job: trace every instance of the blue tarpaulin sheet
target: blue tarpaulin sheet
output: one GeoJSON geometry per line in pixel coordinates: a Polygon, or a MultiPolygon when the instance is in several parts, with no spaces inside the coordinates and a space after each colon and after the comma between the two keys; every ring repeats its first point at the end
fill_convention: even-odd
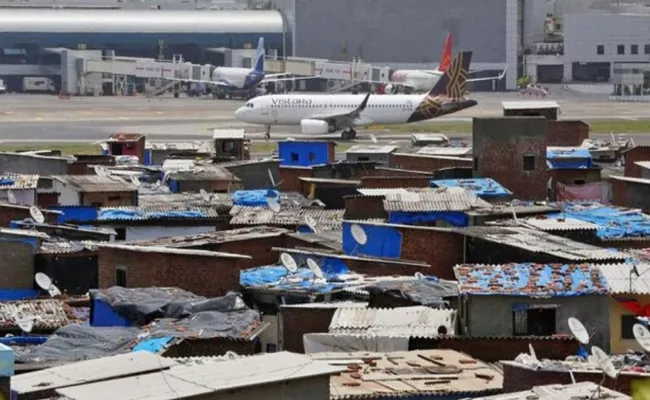
{"type": "MultiPolygon", "coordinates": [[[[334,283],[329,282],[324,284],[314,282],[314,274],[307,268],[300,268],[293,274],[291,274],[291,281],[282,279],[289,273],[284,266],[267,266],[240,271],[240,283],[242,287],[270,287],[279,290],[304,290],[319,293],[326,293],[348,286],[344,282],[334,283]],[[301,281],[294,281],[295,277],[299,277],[301,281]]],[[[346,274],[350,272],[346,268],[336,273],[328,273],[327,262],[321,259],[320,265],[326,279],[336,281],[338,274],[346,274]]]]}
{"type": "Polygon", "coordinates": [[[562,213],[553,215],[554,218],[563,217],[573,218],[592,223],[598,225],[596,233],[599,238],[606,239],[612,239],[630,237],[643,237],[650,236],[650,220],[646,219],[641,211],[629,210],[621,210],[614,207],[603,206],[587,207],[576,205],[569,205],[564,208],[562,213]]]}
{"type": "Polygon", "coordinates": [[[237,190],[232,195],[232,200],[234,205],[245,206],[266,206],[268,197],[272,197],[279,201],[279,192],[275,190],[237,190]]]}
{"type": "Polygon", "coordinates": [[[5,186],[14,185],[15,181],[16,180],[4,178],[2,179],[0,179],[0,186],[5,186]]]}
{"type": "Polygon", "coordinates": [[[595,286],[592,277],[592,272],[596,267],[590,267],[583,271],[580,267],[569,271],[569,265],[540,265],[534,266],[528,263],[522,264],[509,264],[503,267],[501,266],[479,267],[460,274],[459,284],[461,288],[461,292],[470,293],[474,295],[499,295],[522,296],[548,296],[565,297],[592,294],[603,294],[607,292],[608,284],[601,273],[595,278],[601,287],[595,286]],[[531,271],[536,273],[535,289],[531,289],[528,285],[531,278],[531,271]],[[564,290],[564,283],[566,279],[570,280],[570,290],[564,290]],[[559,288],[554,287],[557,280],[562,282],[559,288]],[[504,270],[506,266],[508,270],[504,270]]]}
{"type": "Polygon", "coordinates": [[[400,258],[402,239],[401,233],[394,227],[370,225],[368,224],[359,224],[365,231],[367,238],[367,242],[363,245],[359,245],[352,236],[351,231],[351,223],[345,221],[342,228],[343,230],[343,249],[345,254],[352,255],[364,255],[385,258],[400,258]]]}
{"type": "Polygon", "coordinates": [[[146,212],[138,210],[108,209],[104,209],[99,212],[98,220],[140,220],[145,219],[168,218],[205,218],[209,216],[206,213],[201,211],[180,211],[158,212],[146,212]]]}
{"type": "Polygon", "coordinates": [[[0,301],[15,301],[29,299],[34,299],[38,297],[40,290],[22,289],[0,289],[0,301]]]}
{"type": "Polygon", "coordinates": [[[153,353],[159,353],[164,350],[166,345],[174,339],[171,337],[161,337],[159,338],[153,338],[145,339],[140,342],[135,346],[133,347],[132,352],[143,351],[147,351],[153,353]]]}
{"type": "Polygon", "coordinates": [[[419,223],[429,223],[437,221],[444,221],[456,227],[464,227],[468,226],[469,218],[465,213],[461,212],[409,212],[398,211],[389,213],[389,222],[391,223],[407,225],[413,225],[419,223]]]}
{"type": "Polygon", "coordinates": [[[547,159],[553,168],[558,169],[572,169],[589,168],[593,167],[593,162],[591,154],[587,148],[570,148],[555,147],[551,148],[547,148],[547,159]]]}
{"type": "Polygon", "coordinates": [[[491,178],[474,178],[472,179],[454,179],[434,180],[430,181],[433,187],[445,188],[460,187],[473,191],[477,196],[484,197],[502,197],[511,195],[513,193],[491,178]]]}
{"type": "Polygon", "coordinates": [[[7,345],[37,345],[42,344],[46,342],[48,338],[45,336],[13,336],[11,337],[0,337],[0,343],[7,345]]]}

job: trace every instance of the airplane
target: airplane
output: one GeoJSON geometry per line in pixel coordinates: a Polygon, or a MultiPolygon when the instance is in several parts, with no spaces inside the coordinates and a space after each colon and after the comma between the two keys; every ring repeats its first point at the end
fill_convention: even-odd
{"type": "MultiPolygon", "coordinates": [[[[385,93],[396,94],[399,92],[400,88],[405,94],[420,93],[426,92],[436,84],[436,83],[445,72],[451,62],[452,54],[452,36],[450,32],[446,38],[439,66],[435,69],[431,70],[415,70],[411,69],[395,70],[390,77],[390,83],[384,87],[385,93]]],[[[502,73],[495,77],[475,78],[466,80],[472,82],[494,80],[500,80],[504,78],[507,69],[504,69],[502,73]]],[[[370,83],[383,83],[374,81],[370,83]]],[[[476,71],[469,71],[470,73],[476,71]]]]}
{"type": "Polygon", "coordinates": [[[274,79],[278,77],[289,75],[288,73],[272,74],[264,74],[264,67],[265,52],[264,45],[264,38],[260,36],[252,69],[231,67],[216,67],[212,73],[211,80],[200,80],[182,79],[181,81],[186,82],[206,84],[213,87],[213,96],[219,99],[225,99],[227,95],[230,99],[235,94],[240,95],[244,95],[249,99],[257,95],[258,87],[262,84],[270,82],[276,82],[289,80],[310,79],[314,77],[301,77],[282,79],[274,79]]]}
{"type": "Polygon", "coordinates": [[[341,139],[350,140],[356,137],[355,127],[377,124],[401,124],[422,121],[453,113],[477,105],[477,101],[467,98],[467,78],[472,52],[461,52],[453,61],[445,73],[426,94],[381,96],[346,94],[317,94],[305,95],[299,94],[263,95],[250,100],[234,112],[236,120],[249,123],[266,125],[266,138],[270,137],[271,125],[299,125],[303,134],[323,134],[332,133],[342,130],[341,139]]]}

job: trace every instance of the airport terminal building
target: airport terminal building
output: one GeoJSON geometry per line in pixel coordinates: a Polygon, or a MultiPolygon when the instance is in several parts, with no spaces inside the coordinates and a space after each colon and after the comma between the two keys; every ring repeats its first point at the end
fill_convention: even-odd
{"type": "MultiPolygon", "coordinates": [[[[394,68],[434,68],[438,63],[445,35],[449,32],[453,34],[453,51],[473,50],[472,68],[485,76],[492,76],[507,68],[506,78],[498,82],[481,82],[471,90],[493,90],[516,89],[518,78],[526,74],[541,84],[580,81],[616,81],[618,75],[626,74],[625,82],[647,82],[650,57],[650,12],[643,14],[649,7],[637,6],[631,15],[622,0],[490,0],[376,0],[369,2],[338,0],[288,0],[224,1],[196,0],[190,3],[179,0],[128,1],[124,0],[54,0],[55,9],[52,0],[25,0],[17,8],[11,0],[0,0],[0,77],[65,75],[65,70],[83,70],[73,58],[83,55],[98,57],[109,55],[169,60],[179,55],[186,61],[198,64],[248,66],[250,58],[234,56],[224,49],[252,49],[260,36],[264,37],[267,54],[280,57],[298,57],[347,62],[357,57],[372,65],[394,68]]],[[[75,78],[70,73],[61,80],[70,82],[75,78]]]]}

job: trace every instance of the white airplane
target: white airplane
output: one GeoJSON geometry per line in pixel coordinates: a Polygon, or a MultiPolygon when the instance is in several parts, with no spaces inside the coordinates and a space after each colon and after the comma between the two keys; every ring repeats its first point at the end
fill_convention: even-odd
{"type": "Polygon", "coordinates": [[[446,72],[426,94],[382,96],[343,94],[314,94],[310,95],[294,94],[260,96],[250,100],[235,112],[235,118],[241,122],[266,125],[268,138],[272,125],[300,125],[303,134],[326,134],[342,130],[342,139],[347,140],[356,138],[355,127],[377,124],[401,124],[422,121],[453,113],[476,105],[478,101],[467,98],[467,75],[471,60],[471,52],[461,52],[453,62],[446,72]]]}
{"type": "Polygon", "coordinates": [[[252,69],[245,68],[225,67],[216,67],[212,73],[211,80],[193,80],[183,79],[182,82],[187,82],[207,84],[212,86],[214,91],[214,96],[219,99],[223,99],[234,94],[246,94],[248,99],[256,96],[258,87],[262,84],[270,82],[276,82],[288,80],[311,79],[314,77],[299,77],[287,79],[277,79],[277,77],[289,75],[288,73],[272,74],[264,74],[264,67],[265,52],[264,45],[264,37],[259,37],[257,49],[252,69]]]}
{"type": "MultiPolygon", "coordinates": [[[[406,94],[417,93],[424,93],[431,89],[445,72],[451,63],[452,53],[452,35],[448,34],[446,38],[439,66],[435,69],[431,70],[416,70],[412,69],[396,70],[390,75],[390,83],[384,87],[385,93],[396,94],[401,90],[406,94]]],[[[505,75],[506,69],[502,73],[495,77],[491,77],[468,79],[468,82],[495,80],[503,79],[505,75]]],[[[380,82],[371,82],[374,83],[382,83],[380,82]]]]}

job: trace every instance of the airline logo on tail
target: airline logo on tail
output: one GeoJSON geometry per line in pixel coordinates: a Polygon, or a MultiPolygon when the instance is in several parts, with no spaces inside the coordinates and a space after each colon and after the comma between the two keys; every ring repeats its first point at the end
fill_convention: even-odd
{"type": "Polygon", "coordinates": [[[463,97],[468,93],[467,86],[467,80],[472,54],[471,52],[461,52],[453,61],[443,76],[437,81],[435,85],[423,99],[411,116],[409,117],[408,122],[415,122],[434,118],[443,115],[448,114],[473,106],[477,104],[475,100],[467,100],[463,97]]]}
{"type": "Polygon", "coordinates": [[[442,53],[438,70],[442,72],[446,72],[450,65],[452,61],[452,36],[450,32],[446,38],[442,53]]]}

